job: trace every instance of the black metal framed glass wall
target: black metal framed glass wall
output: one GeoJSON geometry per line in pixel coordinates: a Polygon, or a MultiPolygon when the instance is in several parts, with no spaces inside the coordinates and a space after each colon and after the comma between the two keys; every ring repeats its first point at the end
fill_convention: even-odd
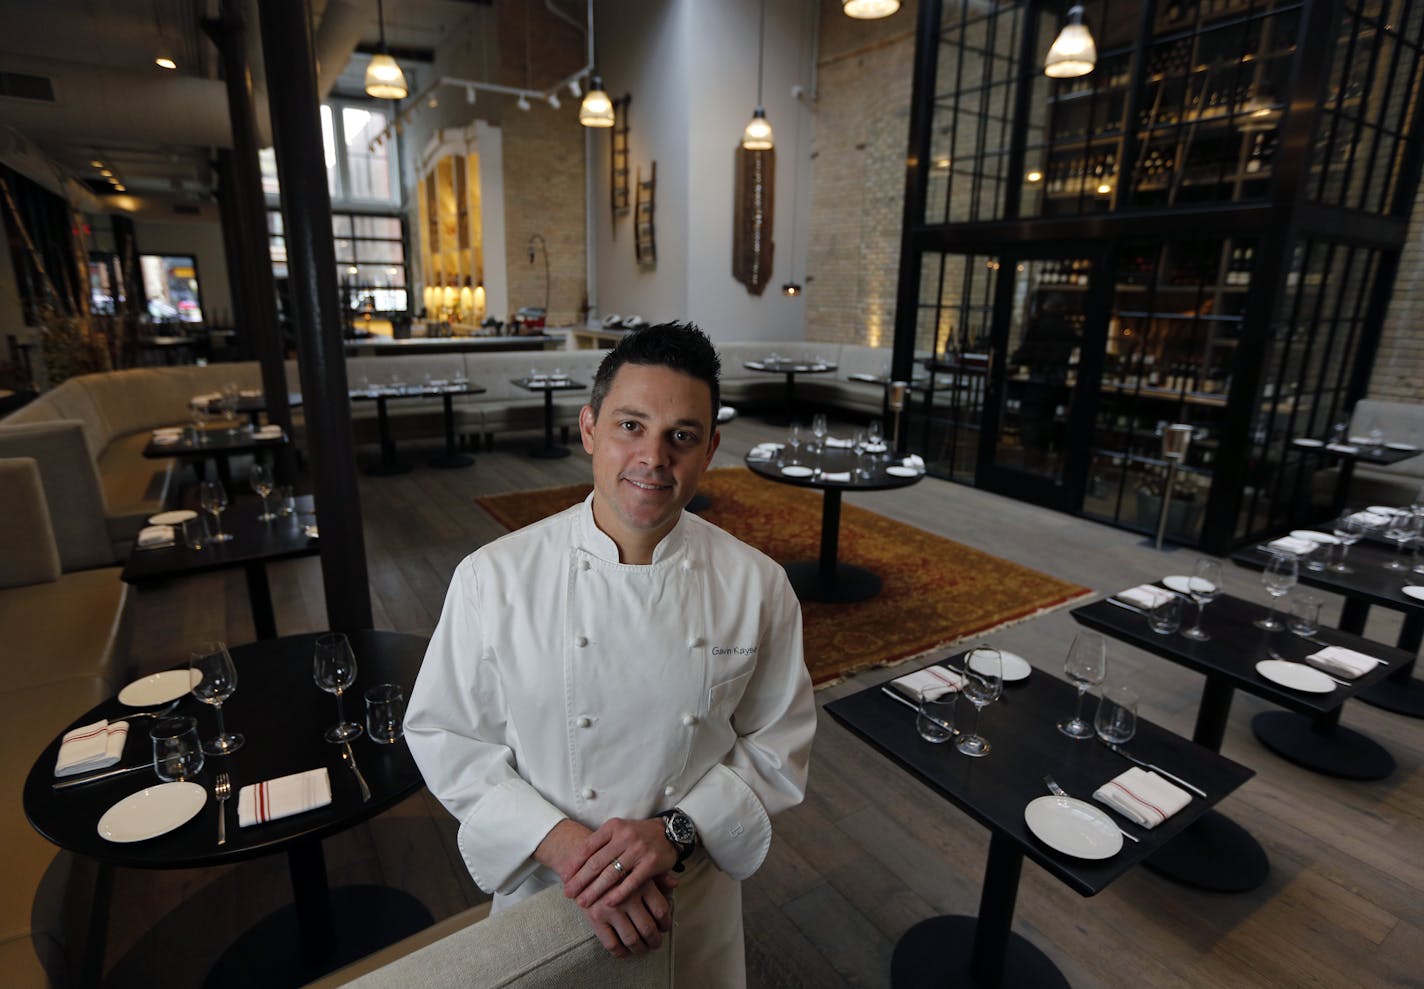
{"type": "Polygon", "coordinates": [[[1160,441],[1167,424],[1187,423],[1194,438],[1175,493],[1169,536],[1217,550],[1309,514],[1329,463],[1288,451],[1288,440],[1335,423],[1364,392],[1419,176],[1424,0],[1334,3],[1323,0],[1089,0],[1084,17],[1099,46],[1095,70],[1076,80],[1047,79],[1041,67],[1064,14],[1060,3],[924,0],[919,16],[896,324],[895,374],[932,371],[934,386],[911,407],[908,432],[935,474],[1144,532],[1155,527],[1166,468],[1160,441]]]}

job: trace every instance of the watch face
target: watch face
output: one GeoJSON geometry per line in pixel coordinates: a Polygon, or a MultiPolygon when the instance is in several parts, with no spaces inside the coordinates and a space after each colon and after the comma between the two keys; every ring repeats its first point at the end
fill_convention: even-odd
{"type": "Polygon", "coordinates": [[[684,812],[674,810],[665,817],[666,829],[671,837],[680,844],[690,844],[696,839],[696,830],[691,820],[684,812]]]}

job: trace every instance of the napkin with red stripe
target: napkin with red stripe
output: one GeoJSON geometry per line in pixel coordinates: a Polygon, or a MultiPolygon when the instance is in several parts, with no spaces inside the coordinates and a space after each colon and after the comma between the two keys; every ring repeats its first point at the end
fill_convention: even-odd
{"type": "Polygon", "coordinates": [[[935,700],[947,693],[959,690],[964,681],[960,674],[938,665],[933,665],[897,678],[891,681],[891,686],[917,704],[922,700],[935,700]]]}
{"type": "Polygon", "coordinates": [[[94,723],[76,728],[65,734],[62,739],[55,768],[55,776],[62,777],[107,768],[117,763],[122,755],[129,728],[127,721],[110,722],[102,719],[94,723]]]}
{"type": "Polygon", "coordinates": [[[1096,800],[1108,806],[1142,827],[1152,829],[1188,805],[1191,799],[1190,794],[1153,772],[1133,767],[1097,789],[1093,795],[1096,800]]]}
{"type": "Polygon", "coordinates": [[[331,802],[331,787],[327,768],[323,767],[242,787],[239,793],[238,811],[240,826],[245,827],[294,815],[324,806],[331,802]]]}

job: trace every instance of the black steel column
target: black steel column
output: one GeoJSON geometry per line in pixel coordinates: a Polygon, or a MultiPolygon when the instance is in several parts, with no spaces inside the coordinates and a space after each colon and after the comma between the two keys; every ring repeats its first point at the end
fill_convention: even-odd
{"type": "Polygon", "coordinates": [[[346,370],[338,300],[332,219],[323,152],[308,0],[258,0],[277,166],[281,186],[292,304],[298,344],[303,401],[316,504],[322,529],[321,558],[329,624],[333,630],[348,631],[371,628],[373,623],[364,546],[346,370]]]}
{"type": "MultiPolygon", "coordinates": [[[[222,56],[233,140],[232,154],[220,153],[220,192],[226,243],[232,244],[227,258],[233,277],[233,297],[237,343],[242,357],[259,359],[268,421],[280,425],[291,437],[292,424],[284,362],[285,352],[276,317],[276,300],[268,243],[265,202],[262,191],[250,68],[247,62],[247,29],[239,0],[223,0],[220,19],[205,21],[204,26],[222,56]]],[[[275,467],[279,483],[293,483],[297,472],[292,448],[286,445],[276,452],[275,467]]]]}
{"type": "Polygon", "coordinates": [[[118,311],[120,315],[121,337],[118,349],[119,367],[128,367],[134,358],[141,323],[148,309],[139,266],[135,226],[131,216],[115,213],[110,216],[119,273],[119,288],[124,298],[123,306],[118,311]]]}

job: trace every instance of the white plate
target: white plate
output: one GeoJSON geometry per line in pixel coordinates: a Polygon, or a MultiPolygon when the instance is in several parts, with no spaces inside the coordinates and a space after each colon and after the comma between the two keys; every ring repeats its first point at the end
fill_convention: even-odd
{"type": "MultiPolygon", "coordinates": [[[[999,650],[1001,659],[1002,679],[1006,682],[1016,682],[1027,678],[1032,673],[1032,667],[1026,660],[1016,654],[1003,650],[999,650]]],[[[988,668],[988,664],[982,660],[976,662],[977,657],[972,657],[969,666],[980,673],[987,674],[991,672],[988,668]]]]}
{"type": "Polygon", "coordinates": [[[918,469],[899,465],[893,465],[886,468],[886,473],[892,476],[901,477],[918,477],[922,473],[918,469]]]}
{"type": "MultiPolygon", "coordinates": [[[[1194,578],[1183,575],[1173,575],[1162,578],[1161,583],[1168,588],[1182,594],[1191,594],[1191,588],[1193,580],[1201,580],[1198,578],[1194,578]]],[[[1208,583],[1202,580],[1197,586],[1208,583]]]]}
{"type": "Polygon", "coordinates": [[[1329,693],[1335,689],[1336,683],[1326,674],[1305,665],[1278,660],[1266,660],[1256,663],[1256,671],[1265,678],[1285,687],[1309,693],[1329,693]]]}
{"type": "Polygon", "coordinates": [[[1412,444],[1401,442],[1388,442],[1383,445],[1388,449],[1407,452],[1414,452],[1420,448],[1412,444]]]}
{"type": "Polygon", "coordinates": [[[195,817],[207,802],[207,791],[201,786],[192,782],[171,782],[148,787],[121,800],[104,813],[97,825],[98,834],[110,842],[127,843],[147,840],[175,829],[195,817]]]}
{"type": "Polygon", "coordinates": [[[1382,516],[1387,520],[1392,519],[1397,515],[1409,513],[1409,509],[1404,509],[1386,506],[1368,506],[1365,511],[1367,512],[1382,516]]]}
{"type": "Polygon", "coordinates": [[[1409,585],[1401,588],[1401,592],[1407,596],[1419,600],[1424,600],[1424,586],[1414,585],[1409,585]]]}
{"type": "Polygon", "coordinates": [[[808,478],[813,476],[814,472],[812,468],[798,465],[790,465],[781,468],[781,472],[784,476],[796,478],[808,478]]]}
{"type": "Polygon", "coordinates": [[[1323,441],[1309,438],[1298,438],[1293,441],[1296,446],[1318,448],[1324,445],[1323,441]]]}
{"type": "Polygon", "coordinates": [[[304,535],[311,539],[319,539],[319,528],[317,524],[311,524],[304,526],[303,531],[304,535]]]}
{"type": "Polygon", "coordinates": [[[874,453],[882,453],[887,450],[887,446],[883,443],[867,443],[864,448],[865,452],[874,453]]]}
{"type": "Polygon", "coordinates": [[[147,520],[150,525],[180,525],[184,522],[197,518],[197,513],[191,510],[175,510],[158,513],[147,520]]]}
{"type": "Polygon", "coordinates": [[[120,691],[117,698],[120,703],[132,707],[146,707],[165,703],[186,695],[201,680],[201,674],[186,668],[161,672],[144,677],[129,684],[120,691]]]}
{"type": "Polygon", "coordinates": [[[1307,540],[1318,543],[1331,544],[1339,544],[1339,539],[1333,535],[1321,532],[1310,530],[1292,530],[1289,534],[1293,537],[1307,540]]]}
{"type": "Polygon", "coordinates": [[[1110,858],[1121,850],[1124,839],[1121,832],[1113,821],[1104,811],[1082,800],[1046,795],[1033,800],[1026,806],[1024,814],[1027,826],[1035,836],[1055,850],[1078,858],[1094,860],[1110,858]]]}

